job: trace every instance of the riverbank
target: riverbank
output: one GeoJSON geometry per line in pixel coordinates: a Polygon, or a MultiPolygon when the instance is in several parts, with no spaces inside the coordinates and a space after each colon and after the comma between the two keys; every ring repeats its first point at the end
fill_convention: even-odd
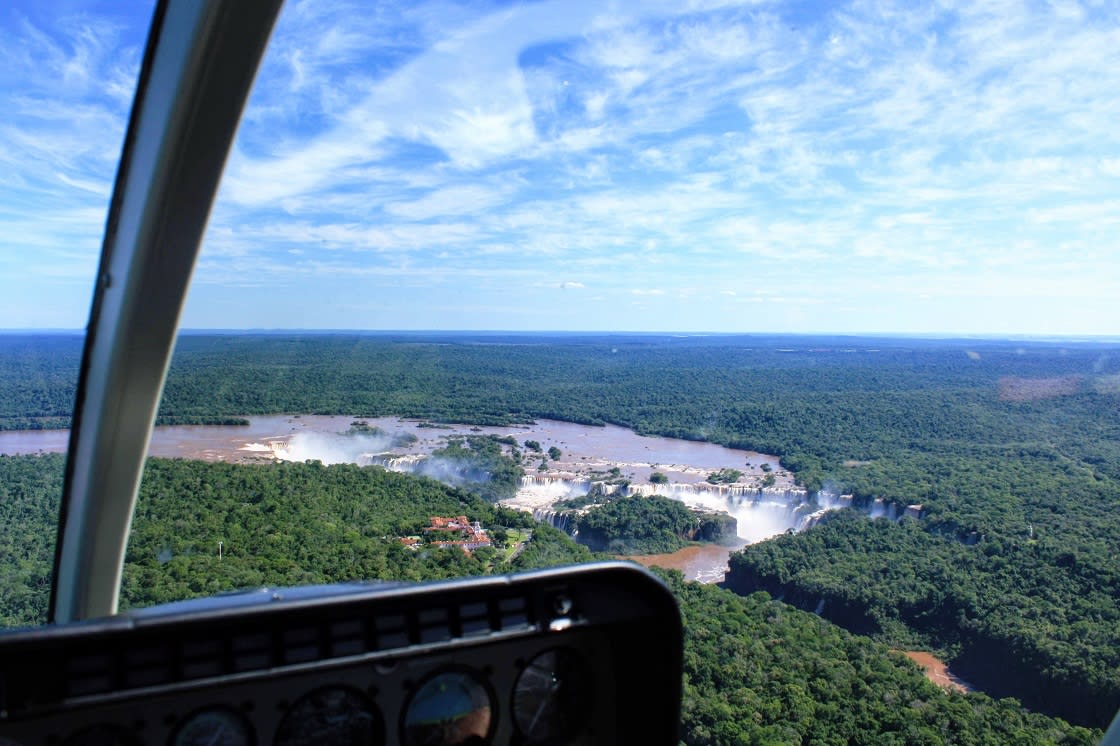
{"type": "Polygon", "coordinates": [[[922,651],[915,651],[895,650],[919,665],[928,680],[943,688],[966,693],[975,690],[972,686],[952,673],[947,664],[928,652],[922,651]]]}

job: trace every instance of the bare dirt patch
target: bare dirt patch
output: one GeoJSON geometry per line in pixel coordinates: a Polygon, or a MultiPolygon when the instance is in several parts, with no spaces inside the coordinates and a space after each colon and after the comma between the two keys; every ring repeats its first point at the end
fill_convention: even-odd
{"type": "Polygon", "coordinates": [[[920,666],[928,680],[943,688],[964,692],[972,691],[973,687],[950,672],[947,665],[942,661],[928,652],[922,651],[896,651],[902,653],[920,666]]]}
{"type": "Polygon", "coordinates": [[[1080,390],[1084,378],[1078,374],[1058,377],[1042,378],[1024,378],[1011,376],[1002,378],[998,381],[999,399],[1007,401],[1033,401],[1075,394],[1080,390]]]}

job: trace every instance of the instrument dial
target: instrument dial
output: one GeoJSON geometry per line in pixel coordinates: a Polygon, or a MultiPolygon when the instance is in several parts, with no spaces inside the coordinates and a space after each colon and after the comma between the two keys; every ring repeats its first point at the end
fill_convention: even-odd
{"type": "Polygon", "coordinates": [[[171,742],[175,746],[253,746],[255,740],[251,726],[242,715],[231,709],[223,707],[211,707],[196,712],[187,718],[176,730],[171,742]]]}
{"type": "Polygon", "coordinates": [[[408,746],[453,746],[457,744],[486,744],[492,735],[493,705],[489,688],[473,674],[465,671],[445,671],[430,678],[415,691],[406,707],[402,726],[404,743],[408,746]]]}
{"type": "Polygon", "coordinates": [[[578,654],[568,648],[556,648],[541,653],[531,660],[521,673],[514,686],[512,707],[515,724],[527,743],[537,745],[556,745],[568,743],[582,731],[589,720],[588,713],[592,701],[590,688],[591,682],[582,659],[578,654]]]}
{"type": "Polygon", "coordinates": [[[383,742],[383,722],[376,708],[358,691],[343,687],[330,687],[314,691],[297,701],[287,712],[279,725],[275,739],[275,746],[315,746],[321,744],[337,744],[341,746],[377,746],[383,742]]]}

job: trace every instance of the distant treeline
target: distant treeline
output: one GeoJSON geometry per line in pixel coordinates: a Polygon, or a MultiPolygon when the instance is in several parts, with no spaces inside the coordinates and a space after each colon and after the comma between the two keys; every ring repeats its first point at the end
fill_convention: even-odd
{"type": "MultiPolygon", "coordinates": [[[[279,586],[358,579],[421,580],[515,570],[588,560],[592,555],[561,532],[532,522],[530,516],[497,508],[475,495],[427,479],[371,467],[293,463],[247,466],[150,458],[145,474],[125,563],[124,605],[134,607],[259,585],[279,586]],[[488,526],[533,531],[525,550],[510,560],[500,547],[467,555],[455,548],[407,549],[395,537],[421,529],[431,515],[464,514],[488,526]]],[[[1012,700],[995,701],[984,695],[946,693],[925,680],[914,664],[867,638],[854,636],[814,616],[756,594],[744,599],[729,591],[682,582],[678,573],[665,576],[679,599],[685,620],[684,693],[681,742],[707,746],[753,743],[889,744],[908,745],[1013,743],[1091,745],[1101,734],[1024,710],[1012,700]]],[[[63,459],[60,455],[0,457],[0,623],[40,623],[45,609],[63,459]]]]}
{"type": "MultiPolygon", "coordinates": [[[[550,417],[591,424],[615,423],[643,433],[698,439],[776,454],[809,490],[827,486],[854,493],[858,503],[876,499],[923,506],[917,525],[871,524],[866,519],[837,521],[805,534],[751,547],[735,565],[741,587],[765,586],[790,598],[826,598],[825,614],[898,645],[921,643],[987,675],[983,658],[971,654],[977,644],[999,653],[1012,692],[1031,700],[1051,686],[1068,687],[1071,701],[1052,696],[1036,703],[1097,726],[1120,702],[1120,520],[1120,345],[822,338],[596,336],[592,337],[386,335],[228,336],[185,336],[179,341],[160,415],[163,423],[283,412],[358,415],[390,414],[486,424],[550,417]],[[866,619],[837,612],[863,603],[866,619]]],[[[67,414],[78,345],[54,340],[40,347],[27,337],[0,339],[0,425],[67,414]]]]}

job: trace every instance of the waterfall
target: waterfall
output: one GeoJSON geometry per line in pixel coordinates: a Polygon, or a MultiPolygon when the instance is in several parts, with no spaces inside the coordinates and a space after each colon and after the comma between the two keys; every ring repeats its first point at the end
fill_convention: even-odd
{"type": "Polygon", "coordinates": [[[566,533],[575,534],[571,531],[573,514],[569,511],[556,511],[549,509],[538,509],[532,512],[535,519],[539,522],[548,524],[566,533]]]}
{"type": "Polygon", "coordinates": [[[562,497],[572,497],[585,495],[591,490],[593,483],[589,478],[573,478],[525,474],[521,479],[521,488],[538,492],[552,492],[563,493],[562,497]]]}
{"type": "Polygon", "coordinates": [[[419,466],[427,457],[422,454],[398,455],[390,453],[366,453],[360,455],[357,464],[362,465],[376,465],[381,466],[391,471],[411,473],[417,471],[419,466]]]}
{"type": "MultiPolygon", "coordinates": [[[[852,506],[854,496],[825,491],[813,493],[797,488],[751,488],[741,485],[697,485],[668,485],[677,489],[649,490],[649,494],[658,493],[681,500],[691,505],[727,512],[738,520],[738,537],[750,544],[791,531],[799,532],[813,527],[831,511],[852,506]]],[[[646,493],[645,485],[640,485],[641,492],[646,493]]]]}
{"type": "Polygon", "coordinates": [[[373,465],[380,466],[390,471],[426,476],[451,486],[458,486],[468,482],[484,483],[490,480],[491,474],[486,471],[452,459],[433,457],[421,454],[398,455],[391,453],[367,453],[360,456],[356,462],[361,466],[373,465]]]}
{"type": "Polygon", "coordinates": [[[585,477],[567,477],[536,475],[526,475],[521,478],[521,485],[519,493],[528,496],[552,498],[554,501],[587,495],[593,489],[597,489],[602,495],[613,495],[619,491],[619,486],[606,483],[602,481],[594,481],[585,477]]]}
{"type": "Polygon", "coordinates": [[[810,495],[806,490],[795,488],[758,487],[742,484],[718,484],[702,483],[692,484],[673,483],[669,484],[631,484],[625,492],[629,495],[659,495],[679,499],[683,501],[716,499],[732,501],[776,500],[786,502],[796,501],[803,502],[809,499],[810,495]]]}
{"type": "MultiPolygon", "coordinates": [[[[535,518],[568,532],[572,521],[572,513],[553,509],[556,503],[563,500],[586,495],[593,490],[609,495],[644,496],[658,495],[681,501],[690,507],[729,514],[737,520],[739,538],[744,542],[753,543],[785,533],[805,531],[820,523],[831,511],[853,507],[853,495],[824,490],[814,493],[795,487],[761,487],[743,484],[680,483],[656,484],[632,484],[622,487],[584,477],[571,477],[535,474],[522,476],[519,496],[536,500],[536,507],[531,509],[535,518]]],[[[917,518],[921,515],[921,505],[906,506],[880,498],[860,509],[872,518],[881,517],[896,521],[903,516],[917,518]]]]}
{"type": "Polygon", "coordinates": [[[888,501],[883,498],[875,498],[866,510],[867,514],[872,518],[884,518],[896,522],[905,515],[916,518],[920,517],[922,505],[901,506],[898,502],[888,501]]]}
{"type": "Polygon", "coordinates": [[[829,512],[839,508],[821,508],[812,512],[803,514],[799,517],[796,526],[793,528],[798,532],[806,530],[814,526],[829,512]]]}

